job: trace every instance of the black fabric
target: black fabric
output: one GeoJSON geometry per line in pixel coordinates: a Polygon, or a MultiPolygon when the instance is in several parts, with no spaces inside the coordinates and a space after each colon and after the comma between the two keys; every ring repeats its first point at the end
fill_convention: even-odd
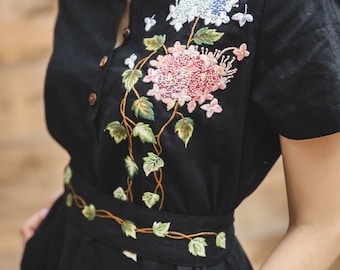
{"type": "MultiPolygon", "coordinates": [[[[170,213],[194,216],[226,216],[259,185],[280,154],[279,134],[290,138],[303,139],[322,136],[340,131],[340,0],[321,1],[289,0],[284,2],[276,0],[207,1],[169,0],[131,0],[129,27],[132,33],[119,48],[113,49],[116,40],[117,30],[125,5],[125,0],[59,0],[59,13],[56,26],[54,49],[47,72],[45,93],[47,125],[51,134],[70,154],[72,167],[100,191],[110,196],[119,187],[123,188],[131,201],[141,207],[146,207],[142,198],[146,191],[157,193],[161,198],[151,207],[170,213]],[[135,69],[142,73],[133,89],[126,89],[121,76],[129,67],[124,63],[133,53],[137,56],[135,69]],[[145,142],[131,132],[138,122],[144,122],[156,134],[161,134],[153,143],[145,142]],[[124,126],[130,138],[116,142],[107,129],[109,122],[124,126]],[[139,96],[147,99],[144,103],[147,113],[154,112],[154,119],[145,117],[133,109],[139,96]],[[150,165],[150,152],[164,162],[155,171],[146,173],[144,164],[150,165]],[[168,63],[167,54],[174,58],[181,56],[183,61],[167,65],[168,71],[160,77],[162,67],[168,63]],[[130,176],[126,168],[128,155],[140,171],[130,176]],[[186,47],[186,54],[193,58],[187,63],[177,40],[183,45],[197,43],[198,47],[186,47]],[[144,19],[156,19],[156,24],[146,31],[144,19]],[[201,95],[194,103],[197,107],[189,113],[189,101],[194,101],[194,94],[201,95]],[[97,101],[91,106],[88,101],[89,93],[96,93],[97,101]],[[208,83],[218,76],[228,77],[208,87],[208,83]],[[108,55],[108,62],[103,68],[98,65],[104,55],[108,55]],[[166,110],[169,99],[179,104],[166,110]],[[183,11],[173,16],[176,4],[183,11]],[[204,94],[198,92],[202,84],[204,91],[217,90],[204,94]],[[215,49],[222,50],[225,58],[219,57],[215,49]],[[158,40],[150,42],[144,38],[152,38],[157,34],[158,40]],[[179,87],[190,79],[190,84],[184,89],[179,87]],[[214,21],[213,15],[219,13],[220,21],[214,21]],[[157,80],[148,76],[156,70],[157,80]],[[154,53],[145,44],[157,47],[154,53]],[[155,84],[163,86],[157,93],[155,84]],[[164,47],[155,45],[164,40],[164,47]],[[179,16],[184,16],[186,20],[178,20],[179,16]],[[195,21],[198,13],[201,18],[195,21]]],[[[81,226],[75,226],[66,215],[62,200],[58,201],[55,208],[28,244],[22,264],[22,270],[33,269],[79,270],[84,269],[187,269],[247,270],[252,268],[237,241],[229,256],[214,265],[204,267],[169,264],[155,258],[139,257],[137,263],[121,254],[122,248],[112,247],[88,234],[81,226]]]]}

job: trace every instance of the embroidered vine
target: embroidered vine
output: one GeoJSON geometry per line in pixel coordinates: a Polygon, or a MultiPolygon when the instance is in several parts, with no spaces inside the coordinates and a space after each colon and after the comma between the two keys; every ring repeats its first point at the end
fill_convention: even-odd
{"type": "MultiPolygon", "coordinates": [[[[106,129],[117,144],[127,140],[127,155],[124,162],[127,173],[126,188],[118,187],[112,192],[115,198],[125,201],[133,202],[133,194],[132,190],[133,180],[140,172],[139,164],[143,162],[143,170],[145,177],[154,179],[155,183],[154,189],[144,193],[142,199],[146,206],[151,208],[158,204],[158,209],[162,209],[165,197],[163,186],[163,170],[166,165],[162,157],[163,148],[161,139],[164,132],[172,122],[176,121],[174,131],[187,149],[194,130],[194,120],[183,112],[185,106],[189,115],[196,110],[202,110],[208,119],[223,111],[223,108],[213,93],[226,89],[236,73],[235,61],[242,61],[250,55],[245,42],[238,47],[234,46],[212,51],[207,46],[213,45],[223,37],[224,33],[218,32],[216,28],[209,28],[209,24],[217,26],[228,23],[232,20],[238,21],[240,27],[253,20],[253,16],[248,13],[248,6],[244,5],[244,11],[236,13],[230,18],[228,14],[234,7],[239,7],[239,0],[176,0],[176,4],[170,6],[167,21],[179,32],[185,23],[193,23],[185,45],[178,41],[170,46],[166,45],[166,34],[144,38],[145,50],[149,53],[139,60],[135,52],[124,61],[128,68],[123,72],[122,79],[125,89],[125,93],[120,104],[120,110],[121,118],[109,123],[106,129]],[[169,117],[163,124],[159,130],[154,130],[151,124],[155,119],[155,113],[153,107],[153,102],[162,102],[169,113],[169,117]],[[136,139],[152,146],[142,159],[137,161],[134,155],[134,143],[136,139]],[[147,93],[141,93],[138,86],[140,82],[151,85],[147,93]],[[205,27],[197,28],[200,19],[204,21],[205,27]],[[131,108],[127,108],[127,100],[133,100],[131,108]],[[128,111],[133,113],[134,117],[130,117],[128,111]],[[147,68],[147,74],[143,74],[147,68]]],[[[146,32],[156,25],[155,15],[144,19],[146,32]]],[[[176,235],[166,234],[171,237],[176,235]]],[[[123,221],[115,220],[119,223],[123,221]]]]}
{"type": "MultiPolygon", "coordinates": [[[[82,214],[87,220],[92,221],[96,218],[111,219],[121,226],[121,230],[124,235],[137,240],[138,234],[148,234],[162,238],[169,238],[175,240],[188,240],[188,250],[192,255],[206,257],[205,247],[208,245],[204,236],[209,236],[207,235],[215,236],[215,245],[219,248],[226,249],[226,232],[201,232],[189,234],[185,234],[177,231],[170,230],[171,224],[170,222],[162,222],[154,221],[151,227],[145,228],[138,228],[134,222],[129,220],[125,220],[111,212],[105,209],[97,209],[94,204],[88,204],[82,196],[78,195],[72,184],[72,170],[68,165],[64,172],[64,183],[69,192],[66,197],[66,205],[69,207],[75,206],[82,210],[82,214]]],[[[123,254],[132,259],[137,260],[136,254],[125,250],[123,254]]]]}

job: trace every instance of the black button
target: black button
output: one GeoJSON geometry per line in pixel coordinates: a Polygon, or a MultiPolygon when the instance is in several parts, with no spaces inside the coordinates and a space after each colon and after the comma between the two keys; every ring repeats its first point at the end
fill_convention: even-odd
{"type": "Polygon", "coordinates": [[[129,27],[125,27],[127,28],[124,28],[123,33],[123,38],[126,39],[130,36],[131,32],[129,27]]]}

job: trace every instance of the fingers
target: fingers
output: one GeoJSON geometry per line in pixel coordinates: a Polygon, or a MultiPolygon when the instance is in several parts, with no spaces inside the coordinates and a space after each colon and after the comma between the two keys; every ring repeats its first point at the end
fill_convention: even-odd
{"type": "Polygon", "coordinates": [[[48,213],[49,211],[50,210],[46,208],[42,208],[41,210],[37,212],[33,215],[25,222],[20,231],[24,244],[32,237],[38,227],[44,219],[48,213]]]}

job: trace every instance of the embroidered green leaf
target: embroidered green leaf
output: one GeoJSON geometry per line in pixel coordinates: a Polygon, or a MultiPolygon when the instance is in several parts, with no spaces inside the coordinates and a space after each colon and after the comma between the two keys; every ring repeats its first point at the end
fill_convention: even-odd
{"type": "Polygon", "coordinates": [[[143,143],[147,142],[148,143],[156,144],[157,143],[153,132],[151,128],[150,129],[149,124],[145,124],[145,123],[140,122],[136,124],[136,125],[133,129],[133,136],[136,137],[138,136],[143,143]]]}
{"type": "Polygon", "coordinates": [[[149,192],[145,192],[142,197],[142,199],[147,207],[150,208],[151,208],[159,201],[160,197],[158,194],[153,193],[149,192]]]}
{"type": "Polygon", "coordinates": [[[68,166],[67,166],[64,171],[64,184],[66,185],[70,184],[72,176],[72,169],[68,166]]]}
{"type": "Polygon", "coordinates": [[[118,121],[115,121],[110,123],[106,126],[106,130],[109,131],[110,136],[114,139],[117,144],[126,139],[128,135],[127,134],[125,127],[118,121]]]}
{"type": "Polygon", "coordinates": [[[216,29],[210,29],[207,27],[203,27],[205,28],[200,28],[195,34],[193,40],[194,38],[194,42],[198,45],[206,44],[207,45],[212,45],[222,37],[225,34],[221,32],[217,32],[216,29]]]}
{"type": "Polygon", "coordinates": [[[226,249],[226,233],[224,232],[220,232],[216,237],[216,246],[221,248],[226,249]]]}
{"type": "Polygon", "coordinates": [[[72,193],[68,193],[70,194],[67,194],[66,199],[66,205],[69,207],[71,207],[73,203],[73,197],[72,193]]]}
{"type": "Polygon", "coordinates": [[[151,51],[155,51],[162,47],[164,44],[166,39],[166,35],[155,35],[151,38],[144,38],[143,42],[146,47],[146,50],[151,51]]]}
{"type": "Polygon", "coordinates": [[[186,148],[189,141],[193,133],[194,127],[194,123],[193,119],[189,118],[190,117],[186,117],[183,119],[178,120],[175,126],[175,132],[177,132],[179,137],[184,143],[186,148]]]}
{"type": "Polygon", "coordinates": [[[196,237],[190,241],[188,245],[189,251],[191,254],[195,256],[206,257],[205,246],[206,248],[207,244],[205,238],[201,237],[196,237]]]}
{"type": "Polygon", "coordinates": [[[122,253],[128,258],[133,260],[133,261],[137,262],[137,254],[126,250],[125,249],[122,253]]]}
{"type": "Polygon", "coordinates": [[[143,159],[144,161],[143,168],[146,175],[147,177],[151,172],[158,171],[159,168],[164,167],[164,163],[163,159],[159,157],[155,154],[151,152],[149,152],[147,157],[144,157],[143,159]]]}
{"type": "Polygon", "coordinates": [[[128,92],[132,91],[131,90],[134,86],[137,83],[138,79],[142,77],[142,72],[139,70],[128,69],[124,71],[122,75],[122,82],[123,82],[125,87],[128,92]]]}
{"type": "Polygon", "coordinates": [[[147,97],[140,97],[140,98],[134,101],[132,105],[132,110],[137,118],[140,117],[149,120],[154,121],[154,117],[153,104],[149,101],[147,97]]]}
{"type": "Polygon", "coordinates": [[[96,209],[94,205],[92,204],[85,206],[83,210],[82,209],[82,213],[84,216],[86,218],[90,221],[94,220],[94,219],[96,215],[96,209]]]}
{"type": "Polygon", "coordinates": [[[128,156],[124,159],[126,170],[127,168],[128,174],[132,179],[135,175],[137,175],[139,171],[138,165],[132,160],[130,156],[128,156]]]}
{"type": "Polygon", "coordinates": [[[127,201],[127,197],[122,187],[119,187],[115,189],[113,193],[114,198],[124,201],[127,201]]]}
{"type": "Polygon", "coordinates": [[[132,221],[126,220],[124,221],[123,222],[121,226],[123,232],[128,238],[129,236],[135,239],[137,239],[136,232],[137,227],[135,225],[132,221]]]}
{"type": "Polygon", "coordinates": [[[165,235],[169,233],[170,224],[171,224],[170,222],[164,223],[154,221],[153,226],[152,225],[153,232],[156,236],[161,237],[165,237],[165,235]]]}

